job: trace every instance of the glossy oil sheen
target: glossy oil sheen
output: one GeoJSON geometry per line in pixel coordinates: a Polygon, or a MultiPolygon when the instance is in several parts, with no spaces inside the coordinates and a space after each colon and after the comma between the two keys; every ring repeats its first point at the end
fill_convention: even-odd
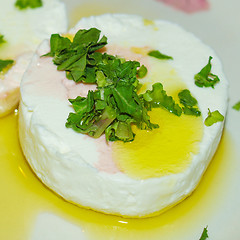
{"type": "Polygon", "coordinates": [[[30,239],[32,232],[35,227],[37,216],[42,213],[47,212],[57,216],[81,228],[88,237],[93,240],[120,239],[132,240],[137,239],[141,240],[148,239],[152,240],[163,239],[185,239],[184,236],[189,236],[189,229],[193,232],[201,234],[202,228],[208,224],[208,218],[218,211],[226,199],[226,190],[223,196],[223,189],[226,189],[231,180],[230,170],[234,165],[232,154],[232,145],[230,137],[225,133],[217,152],[210,166],[198,187],[193,194],[181,203],[157,217],[145,219],[127,219],[119,217],[106,215],[78,207],[65,201],[46,188],[37,178],[31,170],[22,154],[19,144],[17,134],[17,114],[12,114],[4,118],[0,119],[0,190],[1,188],[0,209],[1,214],[0,223],[0,239],[16,240],[17,239],[30,239]]]}
{"type": "Polygon", "coordinates": [[[141,130],[135,128],[134,131],[136,133],[135,140],[132,142],[125,143],[121,142],[117,142],[113,144],[113,153],[115,161],[120,169],[130,177],[140,179],[145,179],[153,177],[157,177],[182,172],[188,167],[192,159],[192,154],[197,154],[199,151],[199,143],[202,138],[203,127],[202,118],[188,115],[183,115],[179,117],[163,109],[154,109],[149,113],[151,122],[159,124],[159,128],[151,131],[141,130]]]}

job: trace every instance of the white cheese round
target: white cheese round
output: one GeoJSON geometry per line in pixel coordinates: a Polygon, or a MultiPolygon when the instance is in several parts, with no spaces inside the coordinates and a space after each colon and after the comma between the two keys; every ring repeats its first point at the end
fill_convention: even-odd
{"type": "MultiPolygon", "coordinates": [[[[216,150],[221,136],[224,122],[218,122],[209,127],[204,126],[203,137],[199,147],[199,153],[194,155],[190,165],[182,172],[159,177],[144,179],[133,179],[117,169],[113,162],[109,162],[110,167],[115,170],[111,172],[106,171],[96,166],[100,158],[109,156],[103,155],[111,150],[111,146],[106,144],[103,135],[99,140],[77,133],[65,127],[65,123],[69,113],[73,111],[68,101],[73,89],[78,89],[80,95],[85,90],[83,84],[78,84],[66,79],[64,72],[57,71],[52,59],[40,56],[50,51],[49,42],[46,40],[40,45],[31,62],[21,84],[21,99],[19,113],[19,133],[22,149],[29,163],[36,174],[47,186],[65,199],[78,205],[106,213],[132,217],[139,217],[148,216],[175,204],[191,194],[199,182],[216,150]],[[103,152],[98,151],[100,147],[103,152]]],[[[144,20],[140,16],[116,14],[108,14],[99,16],[82,19],[69,33],[74,33],[78,30],[93,27],[100,29],[108,38],[109,44],[131,47],[141,47],[148,46],[174,57],[170,63],[178,73],[192,94],[197,99],[204,120],[207,116],[208,109],[217,110],[225,116],[227,107],[228,92],[228,83],[223,73],[221,64],[213,50],[204,44],[200,40],[177,25],[164,21],[157,20],[151,25],[146,25],[144,20]],[[212,72],[218,75],[221,80],[214,88],[199,88],[194,83],[194,75],[200,71],[202,67],[206,65],[209,56],[213,56],[212,72]]]]}

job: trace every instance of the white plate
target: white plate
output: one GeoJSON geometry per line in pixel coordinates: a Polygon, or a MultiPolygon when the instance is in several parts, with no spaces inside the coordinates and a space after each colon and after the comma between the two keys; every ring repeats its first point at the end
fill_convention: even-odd
{"type": "MultiPolygon", "coordinates": [[[[175,9],[155,0],[105,0],[101,1],[93,0],[65,0],[70,20],[70,27],[74,25],[78,19],[84,16],[96,15],[109,12],[114,12],[137,14],[149,19],[164,19],[179,23],[186,29],[192,32],[215,50],[222,61],[226,75],[230,82],[229,107],[225,130],[224,150],[218,151],[218,156],[210,166],[199,187],[190,198],[181,203],[177,207],[154,219],[132,220],[98,214],[87,210],[82,210],[74,216],[71,216],[73,209],[67,214],[58,214],[62,210],[52,211],[44,208],[33,218],[32,223],[27,229],[29,240],[80,240],[91,239],[95,240],[122,239],[155,240],[159,239],[170,240],[198,240],[204,227],[208,225],[209,239],[214,240],[223,240],[227,239],[240,240],[240,189],[239,185],[240,179],[240,162],[236,161],[240,158],[240,113],[232,109],[233,104],[240,100],[239,92],[240,88],[239,74],[240,32],[239,26],[240,20],[239,14],[240,2],[232,0],[227,1],[219,0],[211,0],[209,10],[188,14],[175,9]]],[[[19,239],[27,239],[20,235],[12,240],[19,239]]],[[[1,231],[5,225],[0,227],[0,239],[1,231]]],[[[78,211],[77,206],[73,211],[78,211]]]]}
{"type": "MultiPolygon", "coordinates": [[[[138,14],[149,19],[164,19],[176,22],[181,25],[186,29],[192,32],[207,44],[214,48],[222,61],[227,76],[230,82],[230,95],[229,108],[226,126],[226,131],[234,143],[234,147],[230,149],[237,151],[229,157],[236,159],[239,158],[240,140],[240,113],[231,108],[234,103],[240,100],[240,95],[239,66],[238,68],[240,49],[240,31],[239,27],[240,21],[238,10],[240,7],[240,3],[234,0],[226,1],[213,0],[209,1],[211,9],[204,11],[188,14],[153,0],[104,0],[100,1],[94,0],[71,1],[65,0],[69,15],[70,27],[74,25],[78,19],[84,16],[97,15],[109,12],[114,13],[121,13],[138,14]]],[[[223,175],[224,178],[219,180],[217,175],[214,180],[216,185],[212,187],[217,189],[215,199],[212,199],[211,204],[216,205],[212,202],[216,201],[217,208],[212,212],[206,204],[205,208],[205,212],[198,213],[201,220],[195,220],[196,226],[193,227],[194,223],[190,222],[194,211],[189,216],[189,222],[184,219],[186,222],[182,230],[178,221],[183,221],[180,217],[174,222],[172,226],[161,226],[158,231],[154,229],[155,233],[152,234],[145,229],[141,230],[129,230],[128,239],[162,239],[162,237],[167,240],[174,239],[195,240],[199,239],[202,230],[204,226],[208,225],[210,239],[220,240],[227,239],[236,240],[240,239],[240,225],[239,221],[240,217],[240,189],[239,185],[240,177],[240,163],[234,160],[224,159],[230,163],[235,165],[226,168],[226,174],[223,175]],[[231,181],[225,178],[231,177],[231,181]]],[[[123,233],[124,226],[114,226],[114,224],[109,227],[109,232],[103,231],[106,239],[126,239],[123,233]],[[119,227],[119,234],[115,229],[119,227]]],[[[75,229],[76,234],[72,239],[76,239],[79,229],[75,229]]],[[[99,233],[99,238],[104,239],[101,235],[101,230],[98,229],[99,233]]],[[[201,199],[204,202],[209,203],[205,199],[201,199]]],[[[202,208],[202,206],[195,206],[195,208],[202,208]]],[[[160,221],[164,221],[164,216],[160,221]]],[[[229,165],[225,162],[224,165],[229,165]]]]}

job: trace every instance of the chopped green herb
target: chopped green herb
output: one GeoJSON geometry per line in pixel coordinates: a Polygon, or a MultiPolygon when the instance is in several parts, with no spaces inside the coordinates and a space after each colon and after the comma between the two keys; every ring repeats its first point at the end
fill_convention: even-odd
{"type": "Polygon", "coordinates": [[[76,82],[81,82],[98,85],[96,91],[89,91],[87,97],[83,97],[79,96],[75,99],[69,99],[75,112],[70,113],[66,123],[66,127],[71,128],[80,133],[87,134],[95,138],[100,137],[104,132],[107,141],[113,141],[120,140],[126,142],[133,141],[135,136],[132,130],[132,124],[136,125],[139,129],[151,130],[160,126],[151,122],[148,113],[152,108],[161,107],[178,116],[182,115],[182,108],[174,101],[172,97],[166,94],[161,83],[155,83],[152,87],[152,91],[148,90],[143,94],[138,94],[138,91],[141,87],[138,78],[143,78],[147,73],[147,68],[136,61],[127,61],[121,58],[97,51],[107,44],[107,38],[104,36],[100,39],[100,30],[94,28],[87,30],[79,30],[74,37],[72,41],[69,39],[58,34],[52,34],[50,41],[50,52],[42,56],[48,56],[53,57],[53,62],[57,65],[57,69],[66,72],[66,76],[76,82]]]}
{"type": "Polygon", "coordinates": [[[208,64],[204,67],[201,70],[201,71],[194,76],[195,82],[195,84],[199,87],[210,87],[214,88],[215,84],[219,82],[220,80],[218,76],[211,73],[211,66],[212,68],[211,62],[212,58],[213,57],[209,56],[208,64]]]}
{"type": "Polygon", "coordinates": [[[236,103],[232,108],[238,111],[240,111],[240,101],[236,103]]]}
{"type": "Polygon", "coordinates": [[[13,64],[15,62],[12,60],[1,60],[0,58],[0,73],[2,71],[6,68],[13,64]]]}
{"type": "Polygon", "coordinates": [[[208,231],[206,226],[203,231],[199,240],[206,240],[209,236],[208,235],[208,231]]]}
{"type": "Polygon", "coordinates": [[[180,103],[184,105],[183,110],[184,114],[189,115],[200,116],[201,114],[201,113],[197,106],[197,100],[193,97],[192,96],[189,90],[185,89],[180,92],[179,92],[178,96],[180,100],[180,103]]]}
{"type": "Polygon", "coordinates": [[[148,55],[159,59],[168,60],[173,60],[173,57],[163,54],[157,50],[151,50],[153,51],[149,51],[148,54],[148,55]]]}
{"type": "Polygon", "coordinates": [[[189,90],[187,89],[185,89],[183,90],[182,91],[178,93],[178,96],[180,100],[180,104],[181,102],[184,106],[188,106],[191,107],[196,106],[198,102],[197,101],[194,97],[193,98],[189,90]]]}
{"type": "Polygon", "coordinates": [[[140,95],[140,97],[144,103],[145,108],[149,111],[150,110],[153,108],[155,108],[162,107],[166,109],[170,112],[178,116],[179,116],[182,114],[182,110],[180,106],[177,104],[175,102],[172,97],[167,95],[166,93],[167,92],[163,90],[163,85],[160,83],[156,83],[152,86],[152,90],[147,90],[144,94],[140,95]]]}
{"type": "Polygon", "coordinates": [[[18,0],[15,2],[15,6],[21,10],[28,8],[35,8],[42,7],[43,3],[42,5],[42,0],[18,0]]]}
{"type": "MultiPolygon", "coordinates": [[[[0,72],[1,72],[6,68],[11,66],[14,62],[13,60],[8,60],[10,59],[6,60],[1,60],[0,58],[0,72]]],[[[6,42],[3,35],[0,34],[0,45],[6,42]]]]}
{"type": "Polygon", "coordinates": [[[143,65],[138,69],[137,74],[138,78],[142,78],[146,76],[147,72],[147,68],[143,65]]]}
{"type": "MultiPolygon", "coordinates": [[[[77,82],[95,83],[96,81],[97,64],[98,64],[114,60],[112,58],[95,51],[104,47],[107,43],[107,39],[104,35],[99,41],[100,33],[100,29],[92,28],[88,30],[79,30],[76,34],[72,43],[67,37],[62,37],[58,34],[54,34],[51,36],[50,43],[51,51],[43,56],[49,56],[53,57],[53,62],[59,67],[56,69],[66,71],[67,77],[77,82]]],[[[111,72],[111,69],[107,70],[111,72]]],[[[117,62],[113,64],[118,64],[117,62]]]]}
{"type": "Polygon", "coordinates": [[[57,34],[52,35],[50,41],[51,51],[43,56],[53,56],[53,62],[58,66],[58,70],[66,71],[67,77],[77,82],[96,83],[98,88],[95,92],[89,91],[87,97],[79,97],[70,100],[76,113],[70,113],[65,126],[73,128],[76,132],[84,133],[96,138],[105,132],[106,139],[113,141],[117,140],[128,141],[132,141],[134,137],[131,127],[132,122],[142,129],[151,129],[159,126],[151,123],[148,115],[137,93],[139,86],[137,76],[144,77],[147,72],[146,68],[143,66],[140,67],[140,63],[135,61],[127,61],[111,55],[101,53],[96,51],[107,45],[107,39],[104,35],[99,41],[100,35],[100,31],[94,27],[88,30],[81,30],[77,32],[72,42],[68,39],[57,34]]]}
{"type": "Polygon", "coordinates": [[[104,63],[102,60],[96,68],[96,76],[98,88],[95,92],[89,91],[87,98],[78,97],[74,100],[70,100],[76,113],[70,113],[66,125],[67,127],[71,127],[76,131],[87,134],[96,138],[105,132],[105,134],[107,141],[114,141],[118,140],[125,141],[131,141],[135,138],[131,128],[132,123],[136,124],[141,129],[148,129],[150,130],[158,127],[158,125],[152,124],[146,110],[144,109],[143,104],[137,94],[138,81],[136,76],[139,63],[134,61],[127,61],[122,63],[121,60],[107,54],[103,54],[104,63]]]}
{"type": "Polygon", "coordinates": [[[205,120],[205,122],[204,122],[206,126],[210,126],[217,122],[220,122],[224,120],[224,116],[217,110],[216,110],[213,112],[210,111],[210,109],[208,109],[208,116],[205,120]]]}
{"type": "Polygon", "coordinates": [[[6,42],[3,35],[0,34],[0,45],[6,42]]]}

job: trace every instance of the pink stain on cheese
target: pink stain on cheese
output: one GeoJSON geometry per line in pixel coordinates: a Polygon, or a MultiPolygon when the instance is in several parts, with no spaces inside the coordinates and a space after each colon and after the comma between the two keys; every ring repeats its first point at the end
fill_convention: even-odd
{"type": "Polygon", "coordinates": [[[95,167],[100,171],[103,171],[108,173],[113,174],[120,172],[115,163],[112,159],[112,146],[111,148],[112,143],[111,142],[107,143],[105,137],[105,135],[102,135],[100,138],[96,139],[97,147],[99,155],[99,160],[95,163],[95,167]]]}
{"type": "Polygon", "coordinates": [[[63,79],[62,82],[62,84],[66,87],[67,91],[67,98],[70,99],[74,99],[78,96],[87,97],[88,91],[90,90],[95,91],[96,89],[96,85],[94,84],[78,83],[75,82],[71,80],[65,79],[63,79]]]}
{"type": "Polygon", "coordinates": [[[204,10],[208,10],[209,8],[209,2],[208,4],[207,0],[156,0],[162,2],[163,2],[169,5],[174,7],[175,8],[183,11],[187,13],[191,13],[204,10]]]}
{"type": "MultiPolygon", "coordinates": [[[[148,61],[145,55],[140,53],[136,53],[132,51],[128,48],[115,45],[109,45],[106,47],[106,51],[107,53],[112,55],[121,57],[126,59],[127,60],[137,61],[144,65],[148,68],[150,67],[148,63],[148,61]]],[[[147,47],[142,47],[145,51],[149,50],[150,51],[151,49],[147,47]]],[[[139,49],[141,49],[140,47],[139,49]]]]}

